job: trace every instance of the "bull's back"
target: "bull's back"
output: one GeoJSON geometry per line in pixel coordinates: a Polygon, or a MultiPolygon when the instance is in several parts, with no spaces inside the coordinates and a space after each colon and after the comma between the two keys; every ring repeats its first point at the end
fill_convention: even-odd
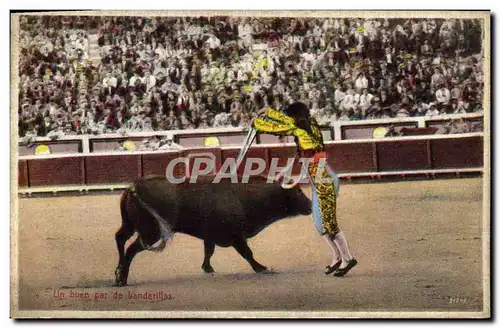
{"type": "Polygon", "coordinates": [[[146,203],[156,210],[158,214],[168,222],[174,231],[188,234],[201,239],[223,239],[242,229],[238,226],[243,220],[244,213],[239,196],[230,185],[224,183],[218,184],[211,183],[213,179],[201,179],[196,183],[171,184],[165,177],[149,177],[137,180],[134,185],[137,192],[146,203]]]}
{"type": "Polygon", "coordinates": [[[185,233],[203,239],[210,239],[220,245],[229,244],[232,237],[251,237],[279,218],[283,209],[280,209],[282,190],[277,184],[269,184],[263,179],[254,178],[248,183],[231,183],[230,179],[223,179],[217,183],[213,183],[213,177],[199,177],[196,183],[185,182],[180,184],[172,184],[164,177],[151,177],[139,179],[135,184],[135,188],[144,201],[153,207],[172,227],[174,231],[185,233]]]}

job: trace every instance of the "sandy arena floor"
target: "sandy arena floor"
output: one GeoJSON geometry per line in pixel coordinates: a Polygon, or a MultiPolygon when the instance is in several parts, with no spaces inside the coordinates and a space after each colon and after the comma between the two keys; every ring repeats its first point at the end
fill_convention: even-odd
{"type": "Polygon", "coordinates": [[[132,264],[128,287],[118,288],[112,287],[117,258],[114,234],[120,225],[119,194],[19,199],[19,230],[20,310],[141,310],[228,311],[235,310],[360,311],[482,311],[481,237],[482,197],[482,178],[342,185],[339,203],[339,220],[359,265],[344,278],[325,276],[323,270],[330,260],[330,250],[315,230],[310,217],[299,217],[275,223],[249,242],[257,261],[275,269],[275,274],[259,275],[231,248],[216,248],[212,263],[216,274],[204,274],[200,268],[203,257],[203,241],[178,233],[162,253],[141,252],[132,264]],[[170,300],[145,300],[130,298],[135,293],[162,293],[170,300]],[[88,294],[89,299],[75,299],[70,293],[76,293],[88,294]]]}

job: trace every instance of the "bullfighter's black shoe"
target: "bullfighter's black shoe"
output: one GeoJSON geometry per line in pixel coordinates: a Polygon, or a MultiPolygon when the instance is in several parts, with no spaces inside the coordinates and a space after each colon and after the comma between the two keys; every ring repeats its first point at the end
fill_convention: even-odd
{"type": "Polygon", "coordinates": [[[349,261],[347,266],[345,268],[341,268],[337,270],[334,274],[334,276],[339,277],[341,277],[348,273],[356,264],[357,266],[357,260],[353,258],[349,261]]]}
{"type": "Polygon", "coordinates": [[[339,261],[332,266],[326,266],[326,269],[324,273],[327,275],[328,275],[336,271],[340,266],[342,262],[340,259],[339,261]]]}

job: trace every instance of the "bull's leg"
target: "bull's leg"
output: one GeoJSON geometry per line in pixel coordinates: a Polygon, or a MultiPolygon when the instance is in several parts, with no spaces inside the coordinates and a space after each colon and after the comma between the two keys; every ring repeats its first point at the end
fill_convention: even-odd
{"type": "Polygon", "coordinates": [[[116,282],[115,286],[126,286],[129,273],[130,266],[132,261],[136,254],[144,250],[144,248],[139,239],[140,235],[134,242],[127,250],[124,259],[123,265],[119,266],[116,271],[116,282]]]}
{"type": "Polygon", "coordinates": [[[116,232],[115,237],[116,242],[119,255],[119,259],[117,267],[115,271],[116,280],[118,284],[119,277],[121,277],[121,273],[125,264],[125,245],[127,240],[133,235],[135,231],[134,226],[129,217],[129,207],[130,205],[129,192],[127,189],[122,195],[120,202],[120,208],[122,219],[122,224],[119,230],[116,232]]]}
{"type": "Polygon", "coordinates": [[[214,253],[215,248],[215,244],[209,241],[205,240],[204,243],[204,253],[205,251],[204,261],[202,265],[202,269],[207,273],[211,273],[215,271],[214,270],[210,263],[211,258],[214,253]]]}
{"type": "Polygon", "coordinates": [[[242,257],[248,261],[252,268],[255,272],[262,272],[266,270],[267,270],[267,268],[261,264],[256,261],[253,256],[253,254],[246,241],[247,240],[241,239],[237,239],[233,244],[233,246],[236,250],[242,257]]]}
{"type": "Polygon", "coordinates": [[[125,244],[128,239],[134,234],[134,230],[133,225],[127,222],[123,222],[121,228],[116,232],[115,237],[119,255],[119,261],[118,266],[122,265],[124,264],[125,256],[125,244]]]}

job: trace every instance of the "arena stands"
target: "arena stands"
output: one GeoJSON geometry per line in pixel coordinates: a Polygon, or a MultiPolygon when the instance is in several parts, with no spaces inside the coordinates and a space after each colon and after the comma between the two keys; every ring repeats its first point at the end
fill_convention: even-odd
{"type": "MultiPolygon", "coordinates": [[[[145,131],[156,131],[220,127],[244,127],[258,111],[266,106],[282,109],[288,103],[299,100],[307,103],[322,126],[342,121],[431,116],[482,112],[483,87],[482,30],[478,20],[434,19],[324,19],[249,17],[147,17],[77,16],[23,16],[20,23],[19,94],[19,136],[24,137],[48,136],[55,138],[63,135],[145,131]]],[[[461,121],[449,126],[450,130],[462,131],[467,128],[461,121]]]]}

